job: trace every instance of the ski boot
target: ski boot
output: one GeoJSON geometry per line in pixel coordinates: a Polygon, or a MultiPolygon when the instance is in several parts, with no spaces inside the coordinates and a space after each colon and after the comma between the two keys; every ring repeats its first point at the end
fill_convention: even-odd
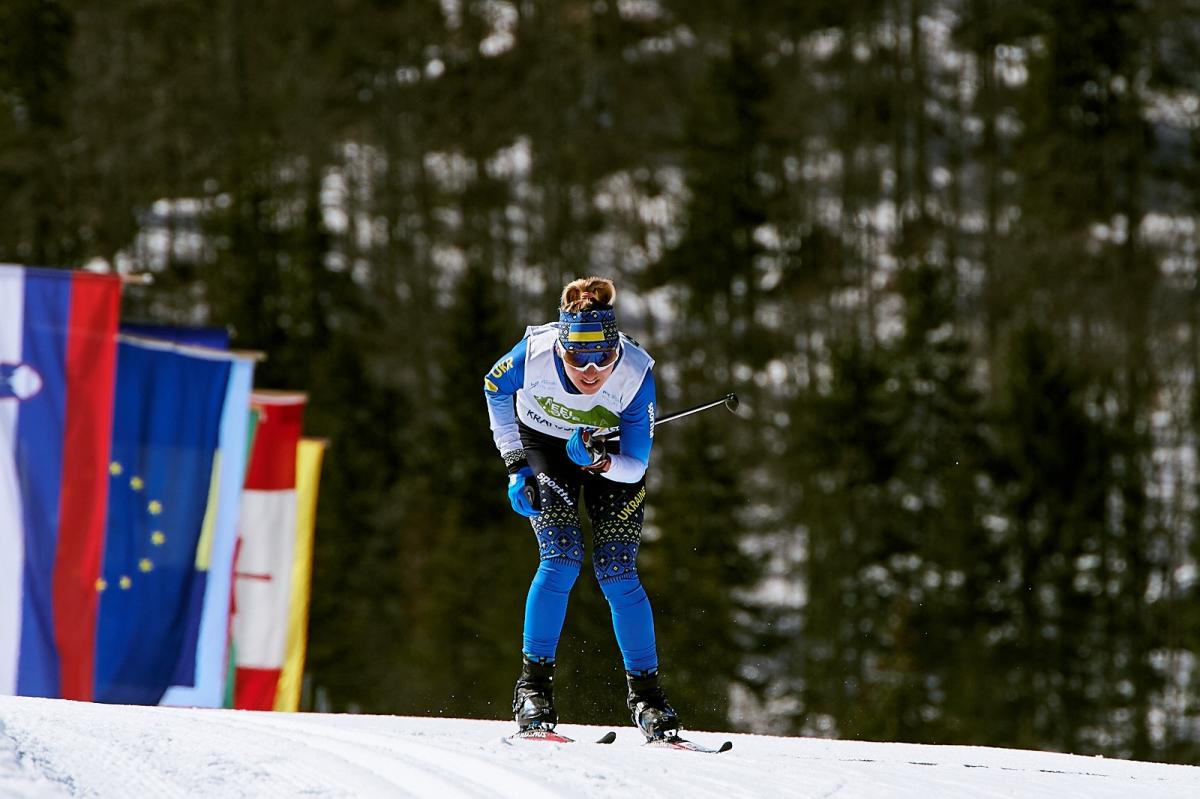
{"type": "Polygon", "coordinates": [[[633,722],[643,733],[649,741],[674,738],[678,736],[681,725],[678,715],[668,702],[659,682],[658,670],[654,670],[648,673],[642,674],[627,672],[628,693],[627,705],[631,712],[633,722]]]}
{"type": "Polygon", "coordinates": [[[539,727],[548,731],[553,730],[558,720],[553,697],[554,662],[539,662],[523,655],[523,664],[521,674],[514,689],[513,710],[515,719],[522,732],[535,727],[539,727]]]}

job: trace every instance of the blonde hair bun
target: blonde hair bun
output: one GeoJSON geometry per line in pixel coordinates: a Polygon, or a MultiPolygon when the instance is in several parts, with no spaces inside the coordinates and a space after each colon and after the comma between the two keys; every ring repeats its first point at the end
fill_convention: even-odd
{"type": "Polygon", "coordinates": [[[593,276],[572,281],[565,286],[562,293],[560,303],[560,310],[575,313],[585,310],[602,307],[611,307],[615,301],[616,289],[614,283],[611,279],[593,276]]]}

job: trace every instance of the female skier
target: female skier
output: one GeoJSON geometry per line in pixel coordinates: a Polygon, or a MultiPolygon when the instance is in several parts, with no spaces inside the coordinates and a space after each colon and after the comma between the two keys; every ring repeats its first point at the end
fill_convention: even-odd
{"type": "Polygon", "coordinates": [[[553,729],[558,720],[553,697],[555,657],[571,590],[582,568],[584,548],[578,506],[581,492],[593,527],[592,566],[611,609],[614,630],[627,673],[628,705],[634,722],[650,740],[676,735],[681,722],[660,688],[652,608],[635,569],[646,498],[645,473],[652,445],[656,400],[652,358],[637,343],[618,331],[614,309],[615,287],[611,280],[592,277],[569,282],[562,293],[558,322],[528,328],[522,340],[495,364],[484,380],[491,430],[509,473],[508,497],[515,512],[530,518],[538,542],[540,561],[528,594],[523,631],[523,666],[514,691],[513,712],[520,729],[553,729]],[[620,427],[620,440],[606,446],[593,436],[598,429],[620,427]]]}

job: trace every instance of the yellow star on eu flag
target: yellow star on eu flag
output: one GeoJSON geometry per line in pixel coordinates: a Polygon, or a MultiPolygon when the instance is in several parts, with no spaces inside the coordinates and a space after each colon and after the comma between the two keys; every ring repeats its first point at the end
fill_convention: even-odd
{"type": "Polygon", "coordinates": [[[162,546],[166,540],[166,535],[161,531],[154,531],[151,535],[151,541],[154,546],[162,546]]]}
{"type": "Polygon", "coordinates": [[[118,462],[113,461],[110,465],[109,469],[111,476],[118,476],[123,473],[123,469],[122,465],[118,462]]]}
{"type": "Polygon", "coordinates": [[[149,513],[156,516],[161,514],[163,509],[162,503],[157,500],[152,500],[148,506],[149,513]]]}
{"type": "Polygon", "coordinates": [[[132,581],[130,577],[124,575],[119,578],[119,585],[122,590],[127,590],[132,586],[132,581]]]}
{"type": "Polygon", "coordinates": [[[107,586],[107,581],[102,578],[98,578],[95,583],[95,587],[98,592],[102,592],[106,590],[107,586]]]}
{"type": "Polygon", "coordinates": [[[140,491],[144,486],[144,481],[141,477],[137,476],[133,476],[130,481],[130,486],[132,490],[136,491],[140,491]]]}
{"type": "Polygon", "coordinates": [[[141,572],[147,573],[153,570],[153,564],[151,560],[147,558],[144,558],[139,561],[138,567],[141,572]]]}

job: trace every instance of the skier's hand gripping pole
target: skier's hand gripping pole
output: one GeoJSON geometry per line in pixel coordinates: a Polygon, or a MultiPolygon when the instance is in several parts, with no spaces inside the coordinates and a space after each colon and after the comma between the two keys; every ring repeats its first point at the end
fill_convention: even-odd
{"type": "Polygon", "coordinates": [[[538,515],[541,509],[535,474],[530,466],[524,466],[515,473],[509,476],[508,494],[513,510],[522,516],[529,517],[538,515]]]}
{"type": "MultiPolygon", "coordinates": [[[[526,516],[535,515],[541,511],[540,498],[535,478],[530,469],[528,474],[522,474],[514,479],[510,479],[510,498],[516,511],[526,516]],[[519,495],[519,499],[513,495],[519,495]]],[[[659,417],[655,422],[656,426],[722,405],[734,413],[739,407],[739,400],[735,393],[731,392],[719,399],[684,410],[659,417]]],[[[585,437],[585,445],[590,452],[602,454],[606,451],[604,447],[606,442],[618,440],[620,436],[619,428],[614,428],[604,434],[590,434],[585,437]]]]}
{"type": "Polygon", "coordinates": [[[596,436],[593,428],[582,427],[576,428],[566,445],[566,454],[571,461],[585,470],[597,472],[603,472],[611,461],[603,440],[596,436]]]}

